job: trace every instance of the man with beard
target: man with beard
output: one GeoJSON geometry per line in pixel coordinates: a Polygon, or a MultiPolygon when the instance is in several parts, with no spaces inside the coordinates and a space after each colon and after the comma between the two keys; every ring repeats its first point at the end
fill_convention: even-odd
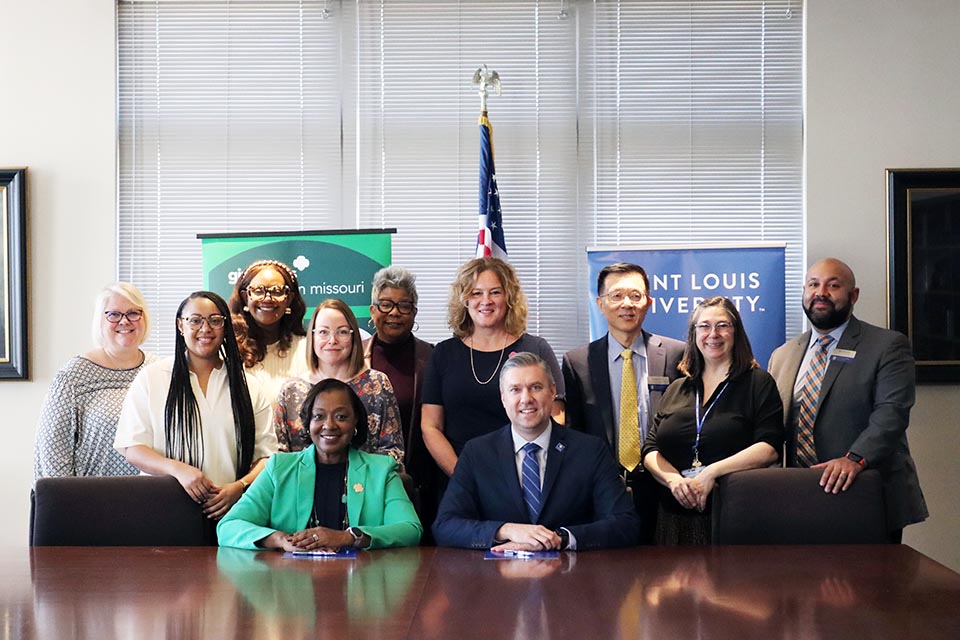
{"type": "Polygon", "coordinates": [[[849,489],[862,469],[878,468],[883,480],[888,531],[893,542],[900,542],[903,526],[923,520],[929,516],[905,435],[915,397],[915,365],[908,339],[902,334],[862,322],[851,314],[860,294],[851,267],[832,257],[813,264],[806,275],[802,297],[803,310],[814,328],[776,349],[771,357],[768,369],[776,380],[784,405],[787,436],[786,465],[822,469],[820,484],[826,492],[836,493],[849,489]]]}

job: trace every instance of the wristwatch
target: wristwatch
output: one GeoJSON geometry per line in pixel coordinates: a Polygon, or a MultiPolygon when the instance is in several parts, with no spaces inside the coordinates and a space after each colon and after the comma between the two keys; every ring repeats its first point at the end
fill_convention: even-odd
{"type": "Polygon", "coordinates": [[[569,545],[569,532],[565,529],[562,528],[555,531],[556,534],[560,537],[561,541],[560,546],[560,550],[565,550],[569,545]]]}
{"type": "Polygon", "coordinates": [[[856,463],[862,467],[866,467],[866,462],[863,457],[849,450],[845,455],[846,458],[856,463]]]}
{"type": "Polygon", "coordinates": [[[352,545],[356,548],[362,548],[362,542],[364,534],[358,527],[349,527],[346,531],[352,535],[354,539],[354,544],[352,545]]]}

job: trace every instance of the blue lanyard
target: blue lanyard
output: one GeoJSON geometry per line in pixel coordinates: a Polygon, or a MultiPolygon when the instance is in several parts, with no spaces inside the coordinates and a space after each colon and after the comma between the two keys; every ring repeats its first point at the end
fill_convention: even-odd
{"type": "Polygon", "coordinates": [[[701,405],[699,388],[696,392],[695,398],[696,398],[695,412],[697,429],[696,430],[696,439],[693,447],[694,457],[693,467],[697,467],[701,466],[699,459],[699,445],[702,429],[706,419],[728,386],[730,380],[726,380],[720,390],[714,397],[707,407],[701,419],[700,410],[701,405]]]}

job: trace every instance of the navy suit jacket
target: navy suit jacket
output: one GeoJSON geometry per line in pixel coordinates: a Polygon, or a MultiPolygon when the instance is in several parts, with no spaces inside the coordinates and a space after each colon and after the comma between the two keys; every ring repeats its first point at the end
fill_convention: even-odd
{"type": "Polygon", "coordinates": [[[541,496],[542,508],[536,523],[530,523],[518,476],[510,425],[468,442],[461,455],[442,501],[433,529],[435,539],[440,546],[486,549],[494,545],[496,532],[504,523],[540,524],[554,531],[564,526],[575,536],[578,550],[627,546],[638,544],[640,520],[619,476],[608,447],[598,438],[568,429],[553,423],[541,496]]]}
{"type": "MultiPolygon", "coordinates": [[[[883,479],[888,529],[897,530],[908,524],[924,520],[928,513],[906,437],[910,411],[915,399],[915,365],[908,339],[902,334],[863,322],[852,316],[836,348],[856,352],[855,358],[846,362],[833,355],[824,374],[814,426],[814,438],[818,461],[823,462],[844,456],[849,450],[864,457],[869,468],[878,468],[883,479]]],[[[796,443],[797,415],[793,392],[803,355],[809,343],[809,331],[777,348],[771,356],[768,369],[776,381],[783,402],[786,432],[786,464],[796,466],[796,443]]]]}
{"type": "MultiPolygon", "coordinates": [[[[615,443],[614,434],[617,427],[617,421],[614,416],[608,360],[608,346],[609,334],[597,340],[569,351],[563,358],[562,367],[566,390],[566,426],[597,436],[607,442],[612,452],[615,443]]],[[[685,346],[684,342],[644,332],[643,337],[647,352],[647,376],[667,377],[672,382],[681,376],[677,366],[682,358],[685,346]]],[[[650,420],[655,415],[664,389],[650,392],[650,420]]]]}

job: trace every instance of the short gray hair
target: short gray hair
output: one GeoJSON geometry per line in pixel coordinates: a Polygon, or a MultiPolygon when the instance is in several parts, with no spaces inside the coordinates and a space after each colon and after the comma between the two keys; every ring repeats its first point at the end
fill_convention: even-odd
{"type": "Polygon", "coordinates": [[[400,266],[392,265],[383,268],[376,272],[373,279],[372,288],[372,298],[371,303],[376,304],[381,293],[384,288],[394,288],[403,290],[409,295],[413,304],[417,306],[418,296],[415,284],[416,276],[408,270],[400,266]]]}
{"type": "Polygon", "coordinates": [[[114,282],[103,288],[98,294],[95,300],[92,328],[92,336],[96,345],[102,348],[103,344],[103,336],[101,332],[101,324],[108,299],[115,294],[121,296],[133,305],[142,309],[143,313],[142,321],[144,329],[142,343],[149,336],[150,322],[150,313],[145,299],[141,291],[135,286],[127,282],[114,282]]]}
{"type": "Polygon", "coordinates": [[[502,392],[503,388],[504,375],[510,370],[533,366],[538,366],[545,372],[549,385],[555,385],[556,383],[552,371],[544,359],[532,352],[519,352],[509,358],[502,366],[499,379],[499,385],[502,392]]]}

